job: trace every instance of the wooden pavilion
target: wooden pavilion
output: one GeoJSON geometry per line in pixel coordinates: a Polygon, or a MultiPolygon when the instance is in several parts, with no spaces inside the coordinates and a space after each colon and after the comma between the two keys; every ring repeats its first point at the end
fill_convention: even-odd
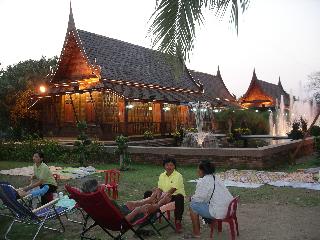
{"type": "Polygon", "coordinates": [[[274,108],[281,100],[281,96],[283,96],[284,103],[287,108],[289,106],[290,98],[289,94],[284,90],[279,77],[278,84],[274,84],[264,81],[258,79],[254,69],[251,82],[247,91],[239,101],[242,107],[247,108],[274,108]]]}
{"type": "Polygon", "coordinates": [[[38,99],[37,106],[41,109],[42,123],[44,134],[51,134],[55,136],[77,136],[76,122],[85,120],[89,126],[88,133],[103,139],[112,139],[118,134],[131,135],[142,135],[147,129],[155,134],[164,134],[169,133],[182,126],[186,127],[194,126],[194,115],[188,103],[200,101],[209,101],[213,107],[223,107],[233,105],[237,105],[235,97],[230,94],[223,82],[219,69],[216,76],[188,70],[186,66],[179,79],[175,78],[174,70],[167,60],[167,56],[157,51],[81,30],[75,28],[71,6],[67,32],[56,71],[50,75],[50,82],[36,93],[38,99]]]}

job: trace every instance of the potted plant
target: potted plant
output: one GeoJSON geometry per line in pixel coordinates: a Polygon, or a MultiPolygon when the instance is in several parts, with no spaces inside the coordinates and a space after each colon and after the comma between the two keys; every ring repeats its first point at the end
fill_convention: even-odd
{"type": "Polygon", "coordinates": [[[77,128],[80,134],[78,135],[77,140],[79,141],[75,141],[74,145],[76,154],[78,155],[78,161],[80,166],[84,166],[86,164],[87,154],[88,156],[87,148],[91,143],[91,141],[85,132],[87,128],[87,125],[85,121],[81,121],[77,123],[77,128]]]}
{"type": "Polygon", "coordinates": [[[115,141],[117,145],[117,149],[116,149],[115,153],[119,155],[120,161],[120,170],[126,170],[129,162],[130,162],[130,158],[129,158],[127,150],[128,146],[128,138],[122,135],[120,135],[116,137],[115,141]]]}
{"type": "Polygon", "coordinates": [[[155,139],[154,138],[154,136],[152,131],[146,130],[144,133],[144,139],[149,140],[155,139]]]}

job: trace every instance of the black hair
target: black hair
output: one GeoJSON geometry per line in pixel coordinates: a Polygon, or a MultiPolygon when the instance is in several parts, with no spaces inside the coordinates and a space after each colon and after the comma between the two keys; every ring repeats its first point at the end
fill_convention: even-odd
{"type": "Polygon", "coordinates": [[[203,173],[205,175],[213,174],[215,172],[215,168],[214,164],[207,160],[202,160],[204,161],[201,161],[198,167],[203,173]]]}
{"type": "Polygon", "coordinates": [[[164,159],[163,162],[163,166],[164,168],[165,164],[170,163],[170,162],[174,164],[172,165],[174,165],[176,169],[176,160],[172,157],[168,157],[164,159]]]}
{"type": "Polygon", "coordinates": [[[83,183],[81,188],[82,192],[87,193],[96,192],[98,189],[98,181],[95,179],[92,179],[88,180],[83,183]]]}
{"type": "Polygon", "coordinates": [[[44,153],[41,151],[37,151],[35,152],[34,153],[34,154],[38,154],[39,157],[43,160],[44,160],[44,153]]]}

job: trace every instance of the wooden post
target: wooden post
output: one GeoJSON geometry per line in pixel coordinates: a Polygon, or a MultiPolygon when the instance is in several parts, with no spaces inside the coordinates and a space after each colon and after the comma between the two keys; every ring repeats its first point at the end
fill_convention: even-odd
{"type": "Polygon", "coordinates": [[[128,136],[128,111],[129,109],[127,108],[128,102],[126,99],[125,101],[124,108],[125,106],[124,113],[124,135],[127,136],[128,136]]]}
{"type": "Polygon", "coordinates": [[[163,103],[160,103],[160,130],[161,136],[164,136],[166,131],[166,127],[165,118],[163,107],[163,103]]]}
{"type": "Polygon", "coordinates": [[[304,135],[302,140],[299,144],[294,152],[291,156],[292,163],[295,164],[295,158],[299,151],[303,145],[305,140],[310,134],[312,128],[315,124],[318,119],[320,114],[320,110],[318,110],[318,112],[312,123],[305,134],[304,135]]]}
{"type": "Polygon", "coordinates": [[[93,98],[92,95],[91,91],[89,91],[90,99],[92,103],[94,109],[95,115],[95,121],[96,125],[99,125],[102,132],[102,136],[104,134],[104,130],[102,122],[102,114],[103,114],[101,111],[100,115],[98,114],[97,107],[93,98]]]}
{"type": "Polygon", "coordinates": [[[78,117],[76,111],[73,100],[71,94],[69,94],[69,95],[71,102],[71,103],[73,110],[76,121],[76,123],[79,123],[78,117]]]}
{"type": "Polygon", "coordinates": [[[52,96],[52,102],[54,109],[55,116],[56,122],[58,129],[59,132],[61,127],[60,122],[60,118],[57,110],[56,103],[56,97],[54,96],[52,96]]]}

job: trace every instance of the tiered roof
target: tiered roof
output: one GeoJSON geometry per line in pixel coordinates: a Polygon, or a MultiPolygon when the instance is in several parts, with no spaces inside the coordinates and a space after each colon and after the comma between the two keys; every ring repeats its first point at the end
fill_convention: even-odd
{"type": "Polygon", "coordinates": [[[217,75],[213,75],[196,71],[192,70],[190,72],[192,76],[196,79],[197,79],[203,84],[204,92],[202,96],[204,100],[204,101],[215,102],[215,101],[222,102],[230,102],[230,104],[236,104],[236,97],[230,93],[225,84],[221,76],[220,70],[218,65],[217,75]]]}
{"type": "MultiPolygon", "coordinates": [[[[240,101],[246,101],[246,100],[251,94],[254,89],[255,88],[259,88],[260,92],[261,91],[267,96],[273,99],[273,100],[275,104],[276,98],[280,103],[281,96],[283,96],[285,105],[289,105],[290,99],[290,97],[288,93],[284,90],[279,76],[279,79],[278,84],[275,84],[264,81],[258,79],[256,75],[255,69],[254,69],[252,78],[251,82],[247,91],[241,99],[243,99],[240,101]]],[[[256,101],[263,100],[265,99],[256,99],[256,101]]]]}
{"type": "Polygon", "coordinates": [[[75,27],[71,6],[67,34],[56,72],[52,76],[51,84],[56,86],[48,90],[53,94],[59,94],[104,89],[112,91],[125,98],[131,100],[135,100],[176,102],[209,101],[215,104],[231,101],[235,101],[235,99],[229,92],[224,84],[219,70],[217,76],[188,70],[186,66],[179,78],[175,77],[174,70],[168,56],[157,51],[129,43],[81,30],[75,27]],[[94,78],[99,79],[95,82],[90,84],[85,88],[79,88],[79,80],[94,78]],[[73,61],[76,57],[77,61],[73,61]]]}

